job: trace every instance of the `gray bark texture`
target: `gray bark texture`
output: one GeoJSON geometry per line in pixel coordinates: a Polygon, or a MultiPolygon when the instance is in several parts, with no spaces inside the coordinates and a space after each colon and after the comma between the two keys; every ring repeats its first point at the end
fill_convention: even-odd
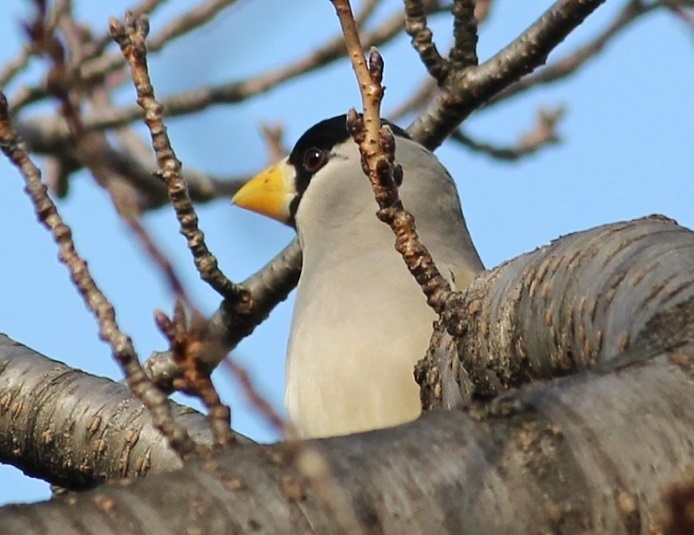
{"type": "MultiPolygon", "coordinates": [[[[171,472],[101,486],[95,490],[42,504],[8,506],[0,509],[1,533],[99,533],[321,533],[453,534],[466,533],[656,533],[667,529],[672,504],[665,498],[674,486],[686,484],[694,477],[694,233],[660,216],[579,232],[481,275],[469,290],[458,296],[436,326],[430,351],[417,370],[425,406],[431,410],[415,422],[391,429],[309,442],[235,446],[214,452],[171,472]]],[[[0,426],[13,405],[4,402],[6,380],[0,373],[0,426]]],[[[691,533],[693,526],[681,520],[669,527],[671,533],[691,533]]]]}
{"type": "Polygon", "coordinates": [[[488,398],[532,381],[571,374],[608,361],[649,337],[661,344],[687,334],[677,330],[664,332],[662,322],[658,332],[645,328],[660,315],[694,298],[694,234],[670,219],[656,215],[632,221],[611,224],[571,234],[533,252],[523,255],[479,276],[443,317],[430,352],[418,368],[418,381],[422,387],[424,408],[453,407],[474,398],[488,398]],[[453,336],[457,341],[457,351],[451,351],[453,336]]]}
{"type": "MultiPolygon", "coordinates": [[[[47,358],[0,333],[0,462],[16,466],[29,475],[40,478],[67,489],[78,490],[95,486],[107,479],[144,476],[151,472],[171,471],[181,467],[180,460],[153,426],[146,410],[125,385],[79,371],[47,358]]],[[[174,416],[199,444],[212,444],[212,437],[203,415],[192,409],[174,404],[174,416]]],[[[250,442],[238,434],[239,441],[250,442]]]]}

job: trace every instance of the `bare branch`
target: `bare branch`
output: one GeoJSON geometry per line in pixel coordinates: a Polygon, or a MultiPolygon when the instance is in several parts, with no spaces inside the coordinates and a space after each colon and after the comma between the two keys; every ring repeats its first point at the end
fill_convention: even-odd
{"type": "MultiPolygon", "coordinates": [[[[124,143],[125,150],[118,149],[108,143],[98,146],[94,158],[109,174],[117,175],[132,185],[137,197],[133,200],[140,212],[161,207],[169,202],[167,189],[164,183],[154,175],[153,169],[156,164],[149,153],[146,158],[140,156],[140,150],[133,150],[133,143],[124,143]]],[[[83,165],[73,144],[73,138],[58,118],[46,116],[38,116],[30,119],[17,121],[16,130],[34,152],[54,156],[68,174],[81,169],[83,165]]],[[[248,180],[247,176],[232,177],[227,179],[207,174],[187,167],[184,176],[191,198],[197,202],[206,202],[221,197],[230,197],[248,180]]]]}
{"type": "MultiPolygon", "coordinates": [[[[143,477],[154,472],[170,471],[182,467],[181,459],[167,445],[165,438],[153,427],[150,413],[126,385],[80,371],[46,357],[0,334],[0,380],[3,386],[0,415],[0,461],[17,467],[27,474],[72,490],[85,490],[110,479],[143,477]]],[[[170,401],[174,418],[200,446],[212,446],[212,436],[203,414],[170,401]]],[[[250,442],[244,436],[236,435],[238,442],[250,442]]]]}
{"type": "Polygon", "coordinates": [[[477,67],[473,67],[451,74],[442,90],[408,129],[411,135],[429,149],[437,147],[472,112],[510,84],[544,63],[548,54],[558,44],[605,0],[557,0],[553,6],[547,11],[518,38],[490,59],[477,67]]]}
{"type": "Polygon", "coordinates": [[[405,16],[405,31],[412,39],[412,45],[418,53],[429,74],[439,83],[443,83],[448,74],[449,68],[447,60],[442,57],[433,42],[433,34],[427,24],[425,12],[422,0],[404,0],[405,16]]]}
{"type": "MultiPolygon", "coordinates": [[[[109,32],[106,32],[97,39],[93,40],[89,47],[87,57],[89,59],[93,59],[102,55],[106,48],[114,42],[109,32]]],[[[135,16],[144,15],[149,15],[155,12],[157,8],[163,4],[168,0],[142,0],[142,2],[138,5],[131,7],[130,10],[135,16]]],[[[114,55],[113,58],[120,58],[121,66],[125,65],[121,55],[114,55]]]]}
{"type": "Polygon", "coordinates": [[[231,356],[227,356],[222,362],[241,386],[245,394],[248,401],[259,411],[266,421],[270,423],[275,430],[283,436],[288,436],[292,440],[296,440],[298,434],[291,423],[283,418],[276,412],[272,406],[258,391],[252,381],[248,371],[231,356]]]}
{"type": "MultiPolygon", "coordinates": [[[[209,320],[209,327],[210,338],[221,344],[222,351],[210,352],[202,356],[210,370],[214,369],[220,362],[224,355],[235,348],[239,342],[252,333],[255,328],[266,319],[275,306],[284,300],[297,284],[301,270],[302,254],[299,242],[296,238],[265,266],[240,284],[250,297],[248,301],[241,301],[234,299],[225,299],[209,320]]],[[[172,357],[171,352],[157,352],[152,355],[145,365],[147,372],[163,391],[171,392],[175,390],[175,383],[181,376],[181,372],[172,357]]]]}
{"type": "Polygon", "coordinates": [[[641,0],[628,0],[616,18],[600,33],[592,40],[534,74],[526,77],[509,86],[487,102],[487,106],[511,98],[539,85],[549,84],[564,79],[575,72],[587,62],[601,52],[604,48],[615,36],[642,16],[663,5],[659,2],[646,3],[641,0]]]}
{"type": "Polygon", "coordinates": [[[478,64],[478,59],[476,49],[478,39],[477,30],[477,20],[475,16],[475,0],[455,0],[452,9],[452,13],[454,17],[454,45],[449,54],[449,59],[451,68],[459,72],[464,69],[478,64]]]}
{"type": "Polygon", "coordinates": [[[613,360],[631,348],[640,356],[654,349],[669,349],[694,338],[694,272],[690,268],[694,254],[694,232],[662,216],[650,217],[607,225],[566,236],[549,245],[510,261],[477,277],[449,310],[462,309],[470,313],[451,319],[444,315],[443,322],[449,333],[456,338],[457,353],[448,366],[456,376],[465,403],[471,398],[486,399],[531,382],[576,373],[613,360]],[[504,335],[491,337],[490,329],[504,335]],[[596,284],[596,273],[600,273],[600,284],[596,284]]]}
{"type": "Polygon", "coordinates": [[[157,245],[154,240],[146,229],[136,216],[127,217],[129,226],[148,255],[163,274],[173,294],[179,299],[183,301],[192,309],[192,303],[183,285],[172,264],[165,254],[157,245]]]}
{"type": "MultiPolygon", "coordinates": [[[[287,81],[322,67],[344,57],[344,47],[342,36],[337,36],[291,65],[283,66],[246,80],[184,92],[164,98],[161,103],[169,117],[188,114],[205,109],[213,105],[227,103],[237,103],[266,92],[287,81]]],[[[112,113],[85,118],[85,128],[90,129],[101,130],[121,126],[138,119],[141,113],[139,107],[127,107],[112,113]]],[[[374,46],[391,40],[401,31],[404,23],[404,15],[398,13],[385,21],[376,29],[365,32],[363,42],[365,46],[374,46]]],[[[12,108],[26,104],[26,97],[22,97],[22,101],[15,100],[12,108]]]]}
{"type": "Polygon", "coordinates": [[[694,14],[690,11],[694,9],[694,1],[690,0],[661,0],[661,3],[675,15],[681,19],[687,26],[690,31],[694,31],[694,14]]]}
{"type": "Polygon", "coordinates": [[[230,428],[231,413],[230,408],[222,403],[217,392],[212,383],[209,370],[206,365],[205,360],[211,352],[221,353],[220,359],[225,353],[219,343],[210,336],[209,324],[196,310],[192,310],[190,321],[181,300],[177,300],[172,318],[167,317],[161,310],[155,313],[156,323],[169,342],[173,359],[177,366],[182,371],[182,376],[178,382],[177,389],[200,399],[208,410],[207,419],[213,434],[215,446],[223,446],[236,442],[230,428]]]}
{"type": "Polygon", "coordinates": [[[367,66],[348,0],[332,0],[339,18],[344,35],[345,44],[354,69],[361,92],[364,110],[363,119],[359,118],[355,110],[350,110],[347,117],[347,127],[360,149],[363,167],[371,183],[379,209],[377,214],[380,220],[388,224],[395,234],[395,248],[402,256],[408,269],[421,287],[429,305],[439,314],[443,311],[450,286],[437,269],[429,252],[420,241],[416,231],[414,217],[405,210],[399,197],[397,186],[402,180],[402,167],[395,165],[395,143],[393,134],[389,127],[380,128],[380,106],[383,95],[382,79],[383,71],[383,61],[376,49],[372,48],[367,66]]]}
{"type": "Polygon", "coordinates": [[[130,65],[134,84],[138,94],[138,103],[145,112],[145,121],[152,135],[152,142],[162,178],[167,186],[170,198],[180,224],[181,233],[186,237],[196,265],[202,279],[209,284],[224,297],[245,300],[245,292],[224,276],[218,268],[216,259],[209,251],[204,240],[204,234],[198,228],[198,219],[180,172],[181,165],[172,148],[162,118],[162,107],[155,98],[147,68],[145,38],[148,31],[148,23],[145,17],[136,18],[127,13],[124,25],[115,19],[110,20],[111,32],[121,48],[130,65]]]}
{"type": "Polygon", "coordinates": [[[284,146],[282,140],[284,133],[284,126],[281,124],[270,125],[263,122],[260,126],[262,133],[266,143],[268,154],[268,161],[271,163],[275,163],[281,159],[288,151],[284,146]]]}
{"type": "MultiPolygon", "coordinates": [[[[668,509],[661,493],[678,481],[686,482],[693,470],[694,406],[691,363],[694,358],[694,346],[689,343],[673,351],[653,352],[635,364],[623,359],[623,366],[532,384],[489,404],[475,403],[463,411],[432,411],[411,423],[385,430],[309,442],[337,483],[336,493],[355,510],[358,528],[364,533],[423,535],[513,533],[614,533],[658,531],[668,509]]],[[[267,533],[349,534],[325,506],[325,486],[309,484],[296,467],[294,445],[281,443],[273,445],[226,448],[207,462],[192,462],[173,474],[152,475],[128,485],[106,485],[93,492],[65,500],[0,509],[0,522],[9,533],[64,535],[66,523],[82,521],[84,533],[162,534],[203,531],[208,535],[249,532],[257,528],[267,533]]]]}
{"type": "Polygon", "coordinates": [[[477,141],[458,128],[450,138],[457,141],[471,150],[485,154],[499,160],[514,161],[535,153],[547,146],[561,142],[557,130],[557,126],[565,111],[562,106],[551,110],[540,109],[537,114],[537,123],[534,128],[521,134],[519,141],[514,146],[502,147],[477,141]]]}
{"type": "Polygon", "coordinates": [[[183,427],[174,422],[168,400],[147,376],[139,362],[130,338],[121,331],[116,321],[113,306],[99,289],[90,274],[87,264],[76,252],[69,227],[64,223],[41,181],[40,171],[32,162],[21,140],[12,128],[5,96],[0,92],[0,146],[5,154],[21,173],[25,181],[27,191],[33,203],[40,221],[51,233],[59,248],[59,257],[69,270],[73,281],[91,312],[98,320],[100,337],[110,345],[115,359],[123,370],[129,386],[133,392],[145,405],[151,413],[155,425],[167,438],[172,448],[182,457],[194,452],[195,445],[183,427]]]}
{"type": "MultiPolygon", "coordinates": [[[[163,49],[168,43],[185,34],[197,29],[218,15],[220,11],[234,4],[238,0],[207,0],[207,1],[174,19],[157,34],[148,39],[148,51],[157,52],[163,49]]],[[[111,56],[101,56],[87,63],[80,67],[80,78],[89,81],[100,78],[121,68],[126,64],[122,55],[113,55],[111,56]]],[[[132,10],[134,16],[145,15],[149,12],[144,10],[136,11],[132,10]]]]}

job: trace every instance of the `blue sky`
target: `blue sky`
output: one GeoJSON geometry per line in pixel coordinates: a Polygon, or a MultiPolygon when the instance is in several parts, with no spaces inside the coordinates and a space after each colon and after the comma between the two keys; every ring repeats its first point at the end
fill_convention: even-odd
{"type": "MultiPolygon", "coordinates": [[[[458,182],[468,225],[485,264],[491,267],[567,233],[606,223],[657,213],[666,214],[692,229],[694,188],[694,61],[692,36],[680,21],[663,10],[632,25],[609,45],[601,56],[569,79],[470,117],[466,130],[483,140],[511,143],[533,123],[537,107],[565,105],[568,111],[559,129],[564,141],[518,163],[500,163],[447,142],[437,153],[458,182]]],[[[0,163],[0,248],[8,262],[0,263],[0,331],[53,358],[98,375],[121,377],[107,347],[97,339],[97,327],[70,283],[64,267],[56,262],[56,246],[36,221],[18,174],[2,159],[0,163]]],[[[203,85],[244,78],[298,57],[337,32],[338,25],[331,5],[323,0],[293,2],[292,13],[284,16],[285,0],[244,0],[209,25],[151,58],[151,74],[159,97],[203,85]]],[[[266,150],[257,126],[262,122],[283,122],[289,147],[310,124],[360,104],[351,67],[345,61],[242,104],[213,107],[191,119],[177,119],[167,122],[173,145],[184,165],[220,174],[252,173],[267,164],[266,150]]],[[[134,340],[142,358],[165,347],[151,320],[154,308],[171,311],[172,297],[160,273],[141,253],[104,194],[84,172],[74,177],[70,196],[58,205],[73,230],[78,251],[87,259],[98,283],[115,305],[121,326],[134,340]]],[[[199,216],[210,246],[227,276],[239,281],[261,266],[292,238],[292,230],[230,206],[224,199],[200,207],[199,216]]],[[[238,348],[236,357],[249,369],[258,388],[280,409],[283,396],[284,353],[292,306],[290,298],[238,348]]],[[[146,216],[144,222],[173,261],[198,306],[208,314],[216,308],[219,298],[198,280],[171,210],[166,207],[146,216]]],[[[496,0],[490,21],[480,32],[479,57],[486,60],[531,23],[552,2],[496,0]]],[[[386,62],[384,111],[395,108],[425,75],[405,37],[380,49],[386,62]]],[[[232,406],[234,428],[258,440],[269,441],[276,437],[245,400],[233,380],[220,369],[214,378],[226,402],[232,406]]],[[[27,478],[11,467],[0,467],[0,503],[43,499],[49,496],[47,484],[27,478]]],[[[5,0],[0,26],[0,66],[17,54],[22,39],[19,27],[30,1],[5,0]]],[[[622,2],[608,2],[550,57],[550,61],[593,35],[610,20],[622,2]]],[[[75,2],[79,16],[104,32],[110,15],[120,15],[132,2],[110,1],[108,10],[97,2],[75,2]]],[[[188,0],[176,0],[151,19],[154,34],[172,14],[191,4],[188,0]]],[[[442,16],[431,25],[442,50],[449,41],[449,21],[442,16]]],[[[118,95],[121,102],[134,102],[130,84],[118,95]]],[[[399,9],[401,2],[388,0],[384,12],[399,9]]]]}

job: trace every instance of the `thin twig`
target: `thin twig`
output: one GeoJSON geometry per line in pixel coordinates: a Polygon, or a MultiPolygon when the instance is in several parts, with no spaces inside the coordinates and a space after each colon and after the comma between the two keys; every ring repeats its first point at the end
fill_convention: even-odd
{"type": "Polygon", "coordinates": [[[22,140],[12,128],[6,97],[0,92],[0,146],[7,157],[17,168],[23,176],[26,186],[26,190],[33,204],[40,221],[51,233],[59,248],[59,258],[67,267],[74,283],[88,308],[99,322],[99,337],[110,345],[114,357],[121,367],[131,390],[149,410],[154,424],[166,438],[174,451],[182,458],[194,452],[196,446],[184,428],[177,424],[173,418],[168,400],[147,376],[139,362],[131,339],[121,331],[116,321],[113,307],[106,297],[97,286],[89,271],[87,264],[79,255],[75,249],[71,230],[62,220],[55,205],[48,195],[46,186],[41,183],[41,173],[31,160],[22,140]]]}
{"type": "Polygon", "coordinates": [[[516,161],[522,158],[535,153],[543,148],[560,142],[560,138],[557,132],[557,126],[565,111],[563,107],[559,107],[552,110],[539,109],[537,116],[537,123],[534,128],[521,134],[519,141],[513,146],[503,147],[475,140],[458,128],[452,135],[451,138],[472,150],[492,157],[498,160],[511,161],[516,161]]]}
{"type": "MultiPolygon", "coordinates": [[[[225,104],[238,103],[266,92],[283,83],[334,62],[345,56],[342,36],[337,36],[315,49],[306,56],[293,63],[241,81],[205,87],[172,95],[160,101],[169,117],[193,113],[217,104],[225,104]]],[[[141,109],[130,106],[111,113],[106,113],[85,118],[85,127],[89,130],[102,130],[122,126],[141,118],[141,109]]],[[[387,19],[375,29],[364,32],[363,39],[365,46],[379,45],[391,40],[401,32],[405,19],[401,12],[387,19]]],[[[13,112],[45,96],[45,89],[36,88],[22,95],[16,95],[12,103],[13,112]]],[[[432,12],[441,12],[443,8],[432,8],[432,12]]]]}
{"type": "Polygon", "coordinates": [[[265,419],[276,431],[289,440],[298,440],[298,433],[294,426],[280,415],[257,389],[254,384],[247,370],[232,357],[228,355],[222,362],[228,369],[241,386],[247,399],[261,414],[265,419]]]}
{"type": "MultiPolygon", "coordinates": [[[[88,54],[88,59],[93,59],[101,56],[104,51],[113,41],[110,32],[106,32],[93,42],[88,54]]],[[[135,16],[144,15],[150,15],[159,7],[168,1],[166,0],[143,0],[141,3],[130,8],[130,10],[135,16]]],[[[121,66],[125,66],[121,55],[116,56],[117,57],[121,58],[121,66]]],[[[101,76],[97,76],[97,78],[101,78],[101,76]]]]}
{"type": "Polygon", "coordinates": [[[35,1],[36,11],[34,19],[24,25],[24,29],[32,44],[32,49],[36,54],[45,56],[50,61],[50,69],[46,77],[46,85],[48,94],[56,98],[60,103],[60,113],[66,122],[70,131],[76,135],[80,135],[84,129],[79,114],[80,105],[78,99],[73,98],[69,90],[65,75],[67,70],[66,58],[67,54],[61,40],[55,35],[56,23],[61,17],[63,12],[68,9],[70,4],[66,2],[57,3],[55,9],[49,13],[46,3],[41,1],[35,1]]]}
{"type": "Polygon", "coordinates": [[[203,353],[219,352],[222,356],[225,354],[215,339],[210,335],[209,324],[195,309],[191,310],[191,318],[189,319],[182,301],[177,300],[171,319],[160,311],[156,311],[155,320],[160,330],[168,340],[174,361],[183,374],[177,381],[177,390],[199,398],[207,409],[207,419],[214,438],[214,445],[223,446],[236,442],[231,429],[231,409],[223,404],[211,380],[210,374],[201,357],[203,353]]]}
{"type": "MultiPolygon", "coordinates": [[[[241,287],[247,290],[250,297],[249,302],[240,302],[236,300],[224,300],[209,320],[210,337],[219,341],[223,351],[200,355],[209,370],[213,370],[225,355],[236,347],[240,341],[251,334],[257,326],[265,320],[276,305],[286,299],[298,282],[302,261],[302,253],[299,241],[295,239],[264,267],[241,283],[241,287]]],[[[181,372],[174,361],[170,352],[154,352],[145,365],[148,375],[167,393],[175,390],[174,383],[181,376],[181,372]]]]}
{"type": "MultiPolygon", "coordinates": [[[[35,21],[30,23],[23,23],[24,29],[30,36],[31,44],[24,46],[22,51],[16,59],[7,64],[0,75],[0,88],[4,87],[18,74],[26,68],[31,57],[41,52],[41,45],[37,50],[36,43],[31,34],[36,20],[39,20],[43,30],[46,34],[52,35],[55,27],[65,11],[70,8],[69,3],[62,1],[55,2],[50,8],[45,2],[38,2],[34,1],[35,13],[35,21]]],[[[51,88],[48,88],[47,95],[49,94],[51,88]]]]}
{"type": "Polygon", "coordinates": [[[268,161],[273,164],[280,160],[288,152],[282,143],[282,139],[284,134],[284,126],[281,124],[276,124],[272,125],[265,123],[261,123],[260,127],[262,135],[265,140],[268,154],[268,161]]]}
{"type": "Polygon", "coordinates": [[[145,38],[148,32],[148,22],[144,15],[137,18],[128,12],[124,23],[112,18],[110,22],[111,33],[120,47],[130,66],[131,73],[138,96],[138,103],[145,113],[145,122],[150,130],[153,145],[162,180],[166,183],[171,201],[180,225],[180,231],[186,237],[196,265],[201,277],[205,281],[224,297],[230,299],[247,300],[246,292],[224,276],[218,268],[216,259],[210,252],[205,244],[203,232],[198,228],[198,219],[187,191],[187,187],[181,176],[181,165],[171,146],[162,116],[162,107],[155,98],[147,67],[145,38]]]}
{"type": "Polygon", "coordinates": [[[453,69],[460,71],[478,64],[478,59],[476,50],[478,38],[477,29],[477,20],[475,16],[475,0],[455,0],[452,8],[452,12],[454,19],[453,27],[454,39],[454,44],[449,54],[449,60],[453,69]]]}
{"type": "MultiPolygon", "coordinates": [[[[157,52],[163,49],[167,44],[181,36],[197,29],[216,17],[222,10],[233,4],[238,0],[209,0],[204,3],[170,21],[159,33],[150,37],[148,41],[148,52],[157,52]]],[[[125,64],[124,58],[120,55],[112,55],[110,56],[100,56],[85,64],[81,67],[80,76],[85,80],[97,79],[122,68],[125,64]]],[[[134,17],[148,14],[144,11],[132,11],[134,17]]]]}
{"type": "Polygon", "coordinates": [[[443,83],[448,74],[449,66],[448,61],[441,56],[433,42],[433,33],[428,26],[425,12],[422,0],[404,0],[405,22],[405,31],[411,38],[412,45],[419,55],[422,62],[431,76],[439,83],[443,83]]]}
{"type": "Polygon", "coordinates": [[[192,303],[179,276],[177,274],[171,262],[162,250],[158,246],[150,234],[137,217],[127,217],[127,221],[134,234],[148,255],[163,274],[172,292],[178,300],[183,301],[191,310],[193,307],[192,303]]]}
{"type": "Polygon", "coordinates": [[[345,44],[354,69],[361,92],[364,111],[362,120],[353,109],[348,113],[347,126],[360,149],[363,164],[373,188],[376,200],[379,207],[378,217],[392,228],[395,235],[395,248],[402,256],[408,269],[420,285],[430,306],[439,314],[443,311],[446,296],[450,293],[450,286],[437,269],[430,254],[418,237],[413,216],[405,210],[399,197],[397,186],[402,180],[402,167],[395,165],[395,143],[393,134],[389,127],[380,128],[380,107],[383,94],[382,80],[383,60],[375,49],[371,50],[368,66],[364,56],[348,0],[332,0],[339,18],[345,38],[345,44]]]}
{"type": "Polygon", "coordinates": [[[68,78],[69,67],[66,58],[73,57],[77,63],[82,55],[84,42],[89,39],[89,34],[77,26],[71,15],[71,1],[63,0],[56,3],[52,11],[48,12],[45,8],[45,4],[41,3],[33,20],[25,25],[26,31],[32,42],[35,53],[45,56],[50,61],[50,69],[47,79],[47,87],[60,104],[59,113],[71,137],[74,158],[74,162],[64,158],[54,161],[53,172],[49,182],[60,197],[67,194],[70,174],[82,166],[88,169],[99,185],[107,190],[118,212],[129,220],[137,214],[136,204],[133,200],[133,195],[126,193],[119,179],[119,175],[107,167],[100,156],[110,144],[104,133],[85,131],[81,113],[82,107],[79,88],[72,87],[68,78]],[[58,28],[62,29],[65,39],[59,39],[54,31],[58,28]],[[64,48],[63,41],[67,43],[70,53],[64,48]]]}

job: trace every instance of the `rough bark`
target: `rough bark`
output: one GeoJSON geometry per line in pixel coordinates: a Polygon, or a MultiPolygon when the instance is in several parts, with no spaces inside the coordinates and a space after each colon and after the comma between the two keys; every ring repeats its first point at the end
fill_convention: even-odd
{"type": "MultiPolygon", "coordinates": [[[[607,368],[520,389],[487,404],[473,404],[464,411],[433,411],[414,423],[393,429],[309,443],[328,463],[349,508],[364,533],[452,534],[467,533],[650,533],[667,517],[662,493],[694,472],[694,348],[688,344],[670,351],[648,355],[627,353],[607,368]]],[[[245,446],[230,448],[208,460],[189,464],[180,471],[151,476],[128,485],[104,486],[68,501],[0,508],[0,521],[6,534],[163,533],[340,533],[319,485],[308,484],[297,471],[293,459],[299,450],[284,443],[271,446],[245,446]]]]}
{"type": "MultiPolygon", "coordinates": [[[[0,334],[0,462],[14,465],[28,474],[72,490],[95,486],[106,479],[143,476],[149,473],[174,470],[181,467],[180,460],[153,427],[148,413],[125,385],[75,370],[61,363],[51,360],[0,334]]],[[[203,415],[189,408],[175,405],[175,417],[199,444],[212,444],[212,438],[203,415]]],[[[243,436],[240,440],[248,442],[243,436]]]]}
{"type": "Polygon", "coordinates": [[[423,387],[423,403],[426,408],[457,406],[474,397],[489,397],[534,380],[567,375],[606,361],[624,352],[640,338],[646,326],[660,314],[694,297],[694,233],[661,215],[607,225],[568,235],[531,253],[525,254],[481,275],[456,301],[456,309],[465,311],[460,321],[454,314],[445,315],[427,358],[418,366],[418,380],[423,387]],[[452,350],[452,338],[444,330],[459,334],[457,353],[452,350]]]}
{"type": "MultiPolygon", "coordinates": [[[[274,533],[649,533],[662,527],[669,513],[663,494],[694,477],[694,299],[691,288],[694,233],[660,216],[575,233],[480,276],[454,303],[468,315],[446,315],[434,336],[437,361],[422,368],[430,397],[429,404],[462,407],[451,411],[433,410],[414,423],[387,430],[298,444],[244,445],[223,449],[171,473],[153,475],[129,484],[105,485],[70,500],[0,508],[2,533],[240,533],[245,532],[274,533]],[[327,476],[313,477],[301,461],[306,453],[317,454],[328,465],[327,476]],[[480,353],[480,362],[471,362],[471,350],[480,353]]],[[[67,372],[63,368],[53,376],[27,362],[18,381],[7,387],[6,369],[0,373],[0,428],[8,429],[15,412],[34,397],[40,401],[32,438],[22,437],[23,422],[5,435],[34,446],[46,457],[64,448],[55,438],[48,448],[42,428],[60,403],[70,404],[72,419],[59,433],[87,438],[66,445],[72,451],[94,451],[88,438],[91,418],[78,407],[80,380],[58,388],[59,398],[40,394],[30,386],[43,378],[55,383],[67,372]]],[[[127,452],[136,467],[147,454],[133,451],[154,439],[143,429],[134,443],[113,431],[104,451],[127,452]]],[[[88,405],[101,409],[131,401],[99,403],[94,396],[88,405]]],[[[87,465],[99,456],[74,455],[87,465]]],[[[33,411],[15,413],[31,421],[33,411]]],[[[107,469],[118,475],[118,462],[107,469]]]]}

